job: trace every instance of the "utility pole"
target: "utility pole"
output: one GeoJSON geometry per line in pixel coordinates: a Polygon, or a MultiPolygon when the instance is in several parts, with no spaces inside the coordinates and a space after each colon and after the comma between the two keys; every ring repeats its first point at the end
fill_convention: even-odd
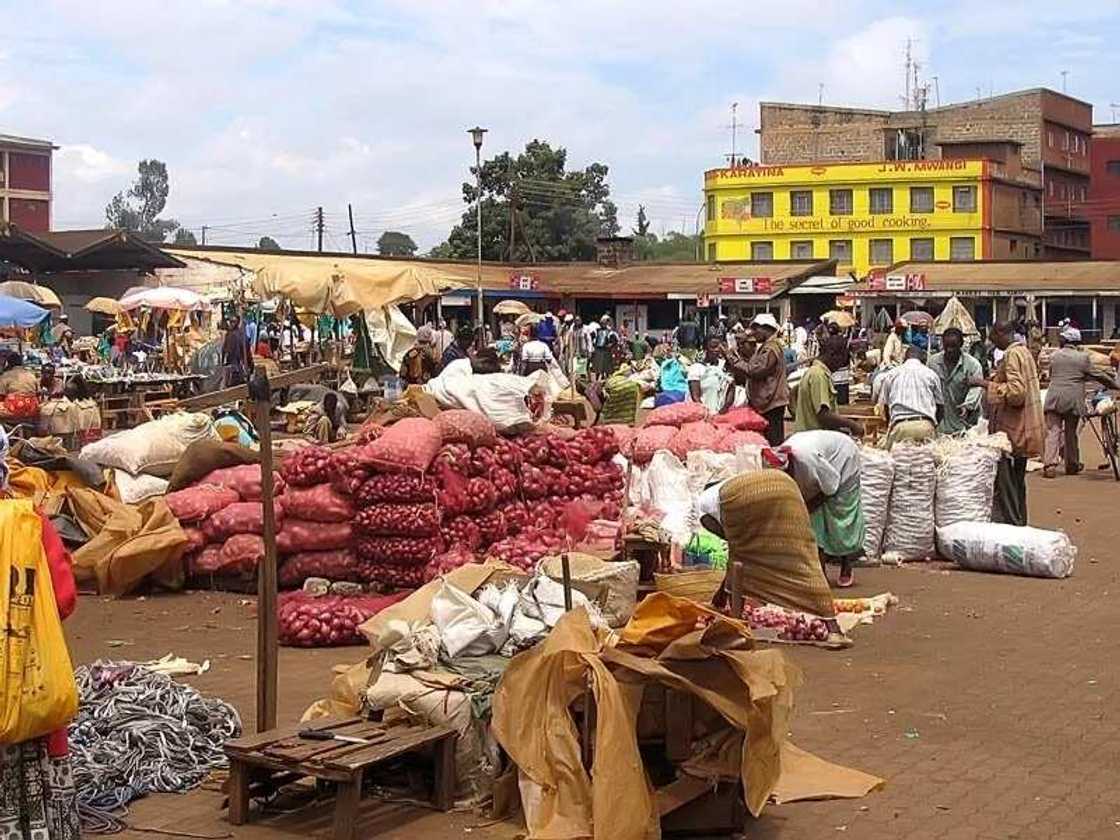
{"type": "Polygon", "coordinates": [[[356,240],[356,234],[354,224],[352,205],[348,203],[349,229],[350,227],[349,233],[352,243],[352,250],[355,255],[359,252],[358,251],[356,240]]]}
{"type": "Polygon", "coordinates": [[[208,226],[204,225],[201,228],[201,243],[204,247],[206,244],[206,235],[208,226]]]}
{"type": "Polygon", "coordinates": [[[323,237],[325,226],[323,210],[321,206],[316,209],[315,218],[315,230],[317,234],[317,248],[318,252],[322,252],[323,248],[323,237]]]}

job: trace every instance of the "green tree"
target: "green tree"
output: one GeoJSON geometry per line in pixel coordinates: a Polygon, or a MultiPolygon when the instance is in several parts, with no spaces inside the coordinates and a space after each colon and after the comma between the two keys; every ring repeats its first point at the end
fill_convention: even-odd
{"type": "Polygon", "coordinates": [[[398,231],[384,231],[377,241],[378,254],[384,256],[413,257],[419,248],[409,235],[398,231]]]}
{"type": "Polygon", "coordinates": [[[454,252],[449,242],[445,241],[432,247],[429,251],[426,256],[433,259],[454,259],[454,252]]]}
{"type": "Polygon", "coordinates": [[[161,161],[151,159],[138,162],[138,178],[128,190],[117,194],[106,207],[107,227],[120,229],[135,233],[147,241],[162,242],[179,228],[179,223],[172,219],[160,219],[159,215],[165,207],[170,188],[166,164],[161,161]]]}
{"type": "Polygon", "coordinates": [[[661,240],[653,233],[635,237],[635,251],[638,261],[677,262],[695,262],[698,258],[698,249],[701,244],[701,237],[670,230],[661,240]]]}
{"type": "Polygon", "coordinates": [[[639,204],[636,221],[636,225],[633,229],[633,234],[638,237],[644,237],[648,235],[650,224],[644,206],[639,204]]]}
{"type": "Polygon", "coordinates": [[[179,227],[174,233],[173,244],[181,246],[193,246],[198,244],[195,236],[192,231],[186,228],[179,227]]]}
{"type": "MultiPolygon", "coordinates": [[[[598,236],[618,234],[617,207],[609,200],[608,167],[596,162],[581,170],[567,170],[566,149],[553,147],[545,141],[532,140],[516,158],[506,151],[484,162],[481,169],[482,251],[484,259],[534,262],[593,260],[596,254],[595,240],[598,236]]],[[[469,208],[449,234],[445,249],[439,245],[441,256],[471,260],[477,253],[476,187],[474,181],[463,184],[463,197],[469,208]]]]}
{"type": "Polygon", "coordinates": [[[276,240],[269,236],[261,236],[256,247],[261,250],[283,250],[276,240]]]}

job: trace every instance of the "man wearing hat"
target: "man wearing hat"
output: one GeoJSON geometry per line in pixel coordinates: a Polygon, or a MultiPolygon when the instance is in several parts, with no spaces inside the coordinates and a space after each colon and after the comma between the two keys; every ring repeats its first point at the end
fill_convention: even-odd
{"type": "Polygon", "coordinates": [[[762,313],[755,316],[751,323],[751,342],[745,342],[749,348],[752,344],[758,348],[746,356],[745,371],[748,381],[748,404],[767,420],[766,437],[771,446],[778,446],[784,439],[784,418],[789,399],[784,350],[777,336],[780,326],[772,314],[762,313]]]}
{"type": "Polygon", "coordinates": [[[888,337],[883,347],[880,365],[881,369],[885,369],[895,367],[904,363],[906,353],[903,338],[906,331],[906,323],[899,318],[894,324],[893,330],[888,337]]]}
{"type": "Polygon", "coordinates": [[[407,384],[425,384],[438,374],[438,362],[434,345],[434,329],[426,324],[417,329],[415,345],[406,352],[402,360],[400,368],[400,377],[407,384]]]}
{"type": "Polygon", "coordinates": [[[1050,359],[1050,381],[1044,405],[1046,432],[1044,444],[1044,478],[1056,478],[1058,466],[1064,455],[1066,475],[1078,474],[1083,468],[1079,456],[1078,426],[1085,411],[1085,387],[1091,379],[1111,389],[1120,389],[1120,384],[1112,377],[1093,368],[1089,354],[1080,348],[1081,336],[1079,329],[1067,323],[1061,329],[1058,336],[1059,348],[1050,359]]]}

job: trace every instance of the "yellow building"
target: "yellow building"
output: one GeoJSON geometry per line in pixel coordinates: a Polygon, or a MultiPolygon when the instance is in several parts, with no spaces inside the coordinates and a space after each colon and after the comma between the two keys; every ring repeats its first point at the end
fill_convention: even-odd
{"type": "Polygon", "coordinates": [[[706,220],[704,235],[707,261],[837,259],[840,273],[854,272],[858,276],[907,260],[1035,259],[1041,234],[1041,191],[1036,179],[1010,162],[952,158],[935,160],[781,166],[750,166],[710,170],[705,173],[706,220]]]}

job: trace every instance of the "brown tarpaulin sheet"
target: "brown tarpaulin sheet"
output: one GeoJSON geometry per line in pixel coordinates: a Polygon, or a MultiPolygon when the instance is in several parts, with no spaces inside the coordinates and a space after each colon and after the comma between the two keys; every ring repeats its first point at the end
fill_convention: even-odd
{"type": "Polygon", "coordinates": [[[75,517],[90,537],[88,542],[72,554],[75,574],[82,581],[96,580],[99,593],[113,595],[127,594],[149,575],[158,584],[171,588],[181,587],[183,582],[182,556],[187,544],[187,537],[162,497],[148,500],[138,505],[128,505],[88,488],[71,486],[66,493],[75,517]]]}
{"type": "MultiPolygon", "coordinates": [[[[578,608],[564,617],[541,644],[513,659],[493,699],[493,730],[497,739],[535,788],[532,802],[525,802],[529,837],[534,840],[591,837],[601,840],[640,840],[656,830],[654,797],[647,784],[634,728],[643,682],[658,682],[689,693],[708,704],[730,725],[729,737],[740,737],[740,744],[731,742],[748,809],[757,817],[768,799],[784,789],[800,798],[843,795],[862,796],[882,782],[864,774],[837,785],[827,772],[814,781],[797,778],[802,766],[783,767],[794,691],[802,675],[778,650],[755,650],[747,628],[694,603],[661,592],[642,601],[622,636],[627,646],[612,648],[591,627],[586,613],[578,608]],[[590,776],[581,764],[579,738],[568,708],[590,682],[596,705],[595,756],[590,776]],[[699,630],[697,621],[711,623],[699,630]]],[[[823,761],[809,769],[833,768],[823,761]]]]}

